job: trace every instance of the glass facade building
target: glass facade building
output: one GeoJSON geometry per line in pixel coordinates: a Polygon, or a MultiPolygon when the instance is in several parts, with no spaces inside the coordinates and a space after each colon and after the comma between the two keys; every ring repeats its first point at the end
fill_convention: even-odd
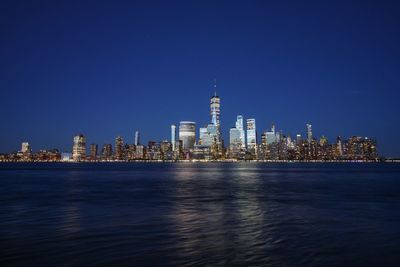
{"type": "Polygon", "coordinates": [[[254,153],[256,152],[257,144],[256,124],[256,123],[255,119],[247,119],[247,147],[249,152],[254,153]]]}
{"type": "Polygon", "coordinates": [[[136,130],[135,135],[134,145],[137,146],[140,144],[140,134],[138,130],[137,132],[136,130]]]}
{"type": "Polygon", "coordinates": [[[83,160],[86,158],[86,139],[84,135],[80,134],[80,135],[75,136],[73,141],[72,158],[74,161],[78,161],[83,160]]]}
{"type": "Polygon", "coordinates": [[[172,151],[175,151],[176,137],[176,125],[172,124],[171,127],[171,141],[172,151]]]}
{"type": "Polygon", "coordinates": [[[181,121],[179,127],[179,138],[182,142],[182,146],[183,150],[189,150],[194,148],[194,146],[196,138],[196,132],[195,134],[196,128],[196,124],[195,122],[185,121],[181,121]]]}
{"type": "Polygon", "coordinates": [[[245,132],[244,130],[243,117],[242,115],[238,115],[237,117],[236,124],[236,128],[239,132],[241,145],[241,148],[244,149],[246,148],[245,132]]]}

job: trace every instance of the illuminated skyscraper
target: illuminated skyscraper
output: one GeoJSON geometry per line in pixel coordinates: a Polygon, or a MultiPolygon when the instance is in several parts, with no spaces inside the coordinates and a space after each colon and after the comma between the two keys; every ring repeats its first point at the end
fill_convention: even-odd
{"type": "Polygon", "coordinates": [[[220,126],[220,100],[219,96],[216,95],[216,91],[214,94],[215,95],[211,97],[210,103],[211,123],[215,125],[219,128],[220,126]]]}
{"type": "Polygon", "coordinates": [[[30,145],[28,142],[23,142],[21,146],[21,152],[24,153],[29,153],[31,152],[30,145]]]}
{"type": "Polygon", "coordinates": [[[90,159],[92,160],[96,160],[98,152],[98,145],[96,144],[91,144],[90,147],[90,159]]]}
{"type": "Polygon", "coordinates": [[[172,151],[175,151],[176,137],[176,125],[172,124],[171,127],[171,139],[172,151]]]}
{"type": "Polygon", "coordinates": [[[247,119],[247,148],[250,153],[256,153],[257,143],[257,139],[256,124],[255,119],[247,119]]]}
{"type": "Polygon", "coordinates": [[[210,147],[215,143],[219,143],[218,133],[218,129],[216,125],[212,124],[208,124],[208,126],[207,127],[203,127],[199,129],[199,141],[200,145],[204,146],[208,146],[210,147]]]}
{"type": "Polygon", "coordinates": [[[278,142],[278,141],[275,125],[273,122],[271,129],[271,131],[267,131],[265,134],[266,142],[268,144],[272,144],[278,142]]]}
{"type": "Polygon", "coordinates": [[[107,160],[111,159],[112,155],[112,145],[110,144],[105,144],[102,149],[102,158],[105,160],[107,160]]]}
{"type": "Polygon", "coordinates": [[[115,140],[115,159],[119,160],[123,160],[124,158],[123,152],[124,148],[124,144],[123,139],[121,136],[117,136],[115,140]]]}
{"type": "Polygon", "coordinates": [[[214,93],[210,100],[210,106],[211,122],[205,127],[199,128],[199,141],[198,145],[202,146],[202,150],[206,147],[210,148],[213,158],[220,158],[222,155],[222,145],[223,143],[221,134],[220,119],[220,99],[218,95],[217,97],[216,90],[216,85],[214,85],[215,92],[214,93]]]}
{"type": "Polygon", "coordinates": [[[75,136],[73,142],[72,157],[74,161],[77,161],[84,160],[86,156],[86,139],[84,135],[80,134],[80,135],[75,136]]]}
{"type": "Polygon", "coordinates": [[[339,157],[343,156],[344,152],[343,154],[343,145],[341,136],[337,136],[336,147],[337,145],[337,153],[339,157]]]}
{"type": "Polygon", "coordinates": [[[140,143],[140,135],[139,131],[136,131],[135,134],[135,141],[134,139],[135,143],[134,141],[135,146],[138,146],[140,143]]]}
{"type": "Polygon", "coordinates": [[[238,129],[240,136],[241,148],[244,149],[246,148],[245,132],[244,129],[243,121],[243,117],[242,115],[238,115],[237,117],[236,124],[236,129],[238,129]]]}
{"type": "Polygon", "coordinates": [[[310,124],[306,124],[307,130],[307,139],[308,143],[311,143],[313,137],[312,132],[312,125],[310,124]]]}
{"type": "Polygon", "coordinates": [[[241,134],[240,130],[235,127],[234,127],[230,129],[229,140],[229,152],[230,156],[234,158],[238,157],[238,156],[241,151],[242,147],[241,134]]]}
{"type": "Polygon", "coordinates": [[[301,134],[297,134],[296,137],[296,144],[299,145],[302,143],[302,138],[301,134]]]}
{"type": "Polygon", "coordinates": [[[182,145],[183,150],[186,150],[193,149],[195,144],[196,136],[195,132],[196,130],[196,124],[195,122],[185,121],[181,121],[179,127],[179,140],[182,140],[182,145]]]}
{"type": "Polygon", "coordinates": [[[217,97],[216,90],[216,85],[214,85],[214,94],[211,98],[210,101],[210,105],[211,123],[207,127],[208,136],[211,141],[210,145],[212,149],[211,150],[212,154],[217,158],[222,155],[222,149],[223,143],[221,134],[220,115],[220,99],[218,95],[217,97]]]}

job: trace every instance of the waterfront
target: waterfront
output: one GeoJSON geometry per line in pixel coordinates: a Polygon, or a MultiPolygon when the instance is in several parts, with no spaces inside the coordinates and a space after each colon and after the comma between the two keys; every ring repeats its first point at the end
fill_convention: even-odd
{"type": "Polygon", "coordinates": [[[199,266],[210,265],[241,266],[245,265],[260,266],[398,266],[400,261],[400,165],[384,163],[299,163],[283,164],[246,162],[228,163],[182,163],[0,163],[0,177],[2,185],[0,189],[0,265],[5,266],[161,266],[199,266]]]}

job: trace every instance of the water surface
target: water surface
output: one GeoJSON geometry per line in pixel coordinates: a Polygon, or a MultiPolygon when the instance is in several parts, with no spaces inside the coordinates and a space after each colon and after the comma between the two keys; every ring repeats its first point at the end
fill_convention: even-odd
{"type": "Polygon", "coordinates": [[[400,266],[400,164],[334,164],[196,163],[120,163],[74,164],[53,163],[11,164],[1,163],[0,171],[0,266],[344,266],[400,266]]]}

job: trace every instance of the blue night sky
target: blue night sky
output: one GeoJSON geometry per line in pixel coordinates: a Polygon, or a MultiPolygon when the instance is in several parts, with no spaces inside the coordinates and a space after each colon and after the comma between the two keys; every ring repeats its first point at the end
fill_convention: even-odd
{"type": "Polygon", "coordinates": [[[199,127],[209,122],[209,99],[213,92],[213,79],[217,79],[218,94],[221,98],[222,129],[227,142],[229,128],[234,125],[237,114],[256,119],[258,135],[275,121],[277,127],[293,137],[298,133],[305,134],[305,123],[312,123],[315,136],[326,135],[331,143],[338,134],[345,137],[356,135],[377,137],[380,153],[389,156],[400,156],[399,124],[400,73],[400,1],[151,1],[2,1],[0,13],[0,76],[0,152],[18,151],[21,141],[29,141],[34,151],[43,148],[58,148],[64,151],[71,151],[73,136],[78,133],[86,134],[88,143],[114,143],[115,137],[120,134],[129,143],[133,143],[135,130],[140,130],[143,141],[170,139],[170,124],[185,120],[194,120],[199,127]]]}

